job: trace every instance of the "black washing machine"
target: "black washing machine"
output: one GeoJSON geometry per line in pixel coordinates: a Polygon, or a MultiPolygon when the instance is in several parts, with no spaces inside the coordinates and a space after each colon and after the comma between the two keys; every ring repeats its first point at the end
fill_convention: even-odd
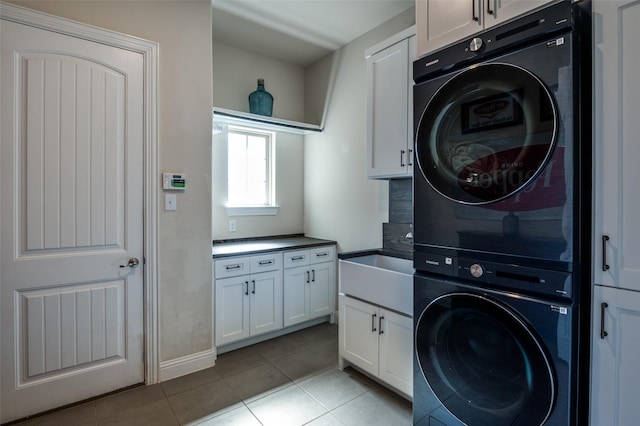
{"type": "Polygon", "coordinates": [[[414,424],[435,426],[572,425],[588,424],[591,237],[591,2],[561,1],[417,60],[414,64],[415,161],[414,172],[414,323],[415,329],[414,424]]]}
{"type": "MultiPolygon", "coordinates": [[[[573,335],[579,319],[570,298],[558,298],[552,295],[525,295],[478,285],[464,280],[424,275],[415,275],[415,352],[413,408],[414,426],[510,426],[577,425],[576,409],[578,396],[575,390],[577,342],[573,335]]],[[[545,277],[545,291],[553,293],[557,290],[564,291],[572,286],[570,273],[544,270],[537,275],[545,277]]],[[[495,274],[498,269],[509,270],[508,265],[483,265],[487,268],[486,273],[500,280],[495,274]]],[[[527,274],[535,275],[536,271],[528,268],[527,274]]]]}

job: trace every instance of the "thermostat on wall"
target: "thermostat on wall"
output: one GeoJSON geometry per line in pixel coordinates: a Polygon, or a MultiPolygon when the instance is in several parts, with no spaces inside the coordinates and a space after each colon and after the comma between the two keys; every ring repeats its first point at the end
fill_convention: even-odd
{"type": "Polygon", "coordinates": [[[185,190],[186,186],[186,175],[179,173],[163,173],[163,189],[168,190],[185,190]]]}

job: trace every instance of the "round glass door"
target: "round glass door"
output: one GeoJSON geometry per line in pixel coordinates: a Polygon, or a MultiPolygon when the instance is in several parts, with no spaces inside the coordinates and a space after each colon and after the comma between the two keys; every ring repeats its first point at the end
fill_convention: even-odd
{"type": "Polygon", "coordinates": [[[426,106],[416,132],[416,158],[422,174],[432,187],[443,196],[461,203],[479,205],[500,201],[520,191],[538,176],[550,157],[557,139],[558,127],[555,104],[546,86],[534,75],[523,68],[501,63],[490,63],[471,67],[453,77],[442,85],[426,106]]]}
{"type": "Polygon", "coordinates": [[[494,426],[507,425],[542,425],[551,413],[555,398],[555,378],[546,354],[524,322],[501,304],[483,296],[467,293],[452,293],[438,298],[431,302],[423,312],[416,327],[416,352],[421,370],[432,391],[449,412],[465,424],[494,426]]]}

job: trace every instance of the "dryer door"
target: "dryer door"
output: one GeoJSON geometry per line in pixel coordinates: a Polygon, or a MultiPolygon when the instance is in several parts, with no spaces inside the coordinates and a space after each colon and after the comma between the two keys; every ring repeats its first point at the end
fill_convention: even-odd
{"type": "Polygon", "coordinates": [[[550,92],[541,80],[523,68],[505,63],[489,63],[472,66],[457,74],[444,84],[430,100],[422,114],[416,133],[416,154],[421,173],[436,191],[447,198],[464,204],[481,205],[503,200],[522,190],[539,175],[550,157],[556,143],[558,134],[557,110],[550,92]]]}
{"type": "Polygon", "coordinates": [[[508,425],[542,425],[551,413],[556,395],[556,381],[548,356],[537,338],[520,317],[502,304],[483,295],[461,292],[442,295],[431,302],[423,311],[416,325],[416,349],[417,361],[426,381],[435,395],[446,409],[464,424],[493,426],[508,425]]]}

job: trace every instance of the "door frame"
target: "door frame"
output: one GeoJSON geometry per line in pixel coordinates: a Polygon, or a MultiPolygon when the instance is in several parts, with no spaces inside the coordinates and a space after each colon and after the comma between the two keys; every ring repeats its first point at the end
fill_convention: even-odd
{"type": "Polygon", "coordinates": [[[158,160],[157,101],[158,69],[158,43],[37,11],[0,1],[0,19],[14,22],[135,52],[142,54],[144,63],[143,146],[144,165],[143,174],[143,246],[144,260],[143,265],[144,359],[144,376],[146,385],[159,383],[159,366],[158,275],[158,257],[157,234],[158,211],[157,207],[158,193],[158,160]]]}

